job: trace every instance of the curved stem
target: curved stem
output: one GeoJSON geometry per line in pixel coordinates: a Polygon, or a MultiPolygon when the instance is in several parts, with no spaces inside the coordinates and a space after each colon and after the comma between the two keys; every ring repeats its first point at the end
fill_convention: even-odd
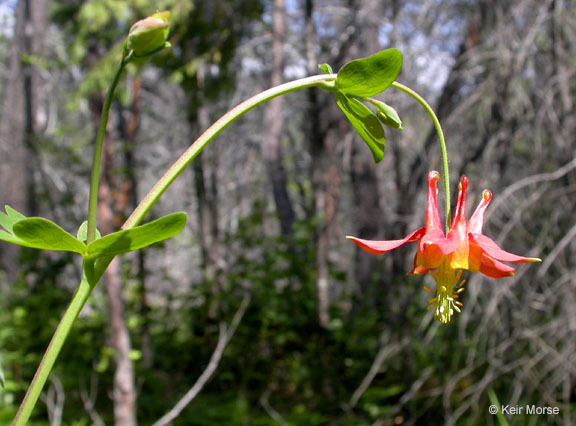
{"type": "Polygon", "coordinates": [[[83,278],[76,291],[50,342],[24,398],[14,419],[12,426],[22,426],[26,424],[34,408],[56,360],[66,340],[71,329],[91,292],[93,287],[89,284],[86,278],[83,278]]]}
{"type": "Polygon", "coordinates": [[[432,120],[439,138],[440,147],[442,160],[445,196],[446,198],[446,232],[448,232],[450,225],[450,189],[449,166],[447,151],[443,132],[439,121],[431,106],[425,101],[425,99],[412,89],[398,82],[393,82],[391,86],[409,95],[421,104],[432,120]]]}
{"type": "MultiPolygon", "coordinates": [[[[336,74],[308,77],[278,86],[258,94],[242,103],[224,115],[200,136],[169,169],[161,179],[157,182],[123,225],[122,230],[136,227],[153,205],[185,168],[221,131],[246,112],[275,97],[294,91],[311,87],[320,87],[327,90],[332,90],[336,74]]],[[[90,281],[84,276],[56,330],[23,400],[12,425],[21,426],[26,424],[31,414],[63,345],[71,329],[94,287],[114,257],[110,256],[99,259],[90,275],[90,281]]],[[[106,98],[96,143],[90,190],[90,196],[87,243],[94,240],[96,227],[96,213],[101,155],[108,116],[114,93],[121,73],[130,59],[129,57],[124,58],[118,69],[106,98]]]]}
{"type": "Polygon", "coordinates": [[[90,184],[89,204],[88,211],[87,236],[86,245],[95,240],[96,232],[98,193],[99,182],[103,145],[110,109],[120,77],[126,65],[131,60],[131,54],[122,59],[107,94],[103,108],[95,144],[90,184]]]}
{"type": "Polygon", "coordinates": [[[275,97],[291,92],[310,87],[320,87],[327,90],[332,90],[336,74],[324,74],[304,78],[280,85],[262,92],[243,102],[225,114],[202,134],[181,156],[157,182],[132,213],[121,228],[128,229],[138,225],[150,209],[171,184],[182,172],[186,167],[218,134],[239,117],[259,105],[266,102],[275,97]]]}
{"type": "MultiPolygon", "coordinates": [[[[137,226],[160,197],[196,156],[221,132],[239,117],[254,108],[278,96],[305,88],[318,87],[329,91],[333,90],[336,74],[324,74],[304,78],[286,83],[272,88],[258,94],[246,100],[225,114],[208,128],[201,136],[196,139],[184,153],[180,156],[150,190],[121,227],[123,229],[129,229],[137,226]]],[[[98,281],[114,257],[109,256],[99,259],[95,267],[94,278],[98,281]]]]}

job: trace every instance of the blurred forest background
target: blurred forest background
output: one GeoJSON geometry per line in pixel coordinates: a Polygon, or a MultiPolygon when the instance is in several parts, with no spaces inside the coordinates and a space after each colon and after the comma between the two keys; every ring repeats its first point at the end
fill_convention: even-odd
{"type": "MultiPolygon", "coordinates": [[[[370,239],[397,239],[424,223],[427,171],[441,167],[433,124],[413,99],[391,88],[380,97],[397,109],[405,124],[403,131],[387,130],[386,158],[375,166],[370,153],[337,108],[331,94],[312,89],[290,94],[250,112],[215,140],[162,198],[146,220],[177,210],[189,213],[187,229],[174,239],[113,263],[80,317],[56,365],[31,423],[41,425],[163,425],[271,425],[497,424],[498,418],[487,411],[492,402],[560,407],[559,416],[510,417],[511,424],[576,424],[576,115],[576,5],[570,0],[170,0],[153,2],[138,0],[0,0],[0,201],[30,215],[45,215],[73,233],[85,219],[92,148],[103,99],[121,54],[121,46],[131,24],[157,10],[172,10],[171,50],[160,53],[137,74],[133,68],[122,80],[109,122],[99,216],[102,233],[114,231],[154,182],[195,138],[224,112],[255,93],[284,81],[320,73],[316,65],[329,62],[336,71],[345,62],[394,46],[404,53],[404,66],[398,80],[421,92],[435,108],[446,132],[454,186],[463,172],[470,178],[470,206],[476,204],[484,187],[495,193],[484,231],[508,251],[544,259],[542,264],[520,265],[515,277],[496,281],[477,275],[468,277],[463,310],[448,326],[437,323],[426,309],[428,277],[408,276],[415,246],[377,257],[361,251],[343,237],[348,234],[370,239]]],[[[0,389],[0,424],[9,424],[79,279],[80,265],[69,255],[22,250],[0,244],[0,350],[6,386],[0,389]]]]}

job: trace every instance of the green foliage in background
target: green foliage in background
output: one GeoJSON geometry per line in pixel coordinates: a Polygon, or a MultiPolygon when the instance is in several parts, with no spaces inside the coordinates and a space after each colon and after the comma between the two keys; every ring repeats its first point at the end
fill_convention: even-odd
{"type": "MultiPolygon", "coordinates": [[[[398,396],[408,390],[415,375],[427,368],[432,360],[439,369],[446,365],[455,368],[464,361],[457,351],[454,329],[446,328],[428,345],[421,344],[423,337],[417,333],[409,337],[410,352],[386,365],[352,411],[342,407],[369,370],[384,335],[391,346],[402,338],[402,330],[415,330],[426,306],[416,300],[407,308],[412,312],[396,333],[382,335],[383,325],[394,320],[386,309],[375,311],[369,306],[357,306],[353,312],[334,307],[329,329],[318,326],[315,290],[316,271],[309,267],[315,256],[308,237],[314,226],[313,221],[296,223],[295,239],[263,235],[262,207],[257,203],[251,214],[241,220],[237,231],[226,238],[225,244],[241,247],[222,283],[226,287],[219,297],[216,317],[209,315],[212,296],[210,282],[199,285],[187,296],[152,309],[143,317],[133,273],[129,268],[123,272],[129,280],[127,310],[140,393],[138,416],[143,426],[162,416],[202,373],[218,339],[218,321],[231,319],[244,293],[249,292],[252,298],[242,323],[224,354],[218,373],[175,423],[185,425],[192,418],[197,425],[244,424],[276,425],[262,406],[262,397],[270,390],[269,404],[281,413],[287,423],[318,425],[336,422],[343,425],[370,424],[391,410],[398,396]],[[141,355],[141,328],[145,320],[151,324],[153,366],[143,367],[141,355]]],[[[13,296],[0,305],[0,321],[6,325],[0,334],[7,379],[0,409],[0,419],[9,419],[14,415],[15,405],[28,381],[70,295],[68,291],[55,287],[51,278],[39,275],[32,291],[24,281],[15,284],[13,296]]],[[[114,371],[111,352],[107,347],[107,316],[102,297],[96,296],[73,330],[53,373],[66,388],[65,421],[90,421],[83,408],[82,394],[95,398],[95,407],[106,423],[113,422],[111,401],[107,394],[112,385],[114,371]]],[[[342,282],[346,277],[331,267],[331,279],[342,282]]],[[[441,409],[441,405],[425,407],[430,412],[441,409]]],[[[436,417],[424,415],[422,419],[435,423],[436,417]]],[[[411,408],[417,412],[423,409],[416,404],[411,408]]]]}

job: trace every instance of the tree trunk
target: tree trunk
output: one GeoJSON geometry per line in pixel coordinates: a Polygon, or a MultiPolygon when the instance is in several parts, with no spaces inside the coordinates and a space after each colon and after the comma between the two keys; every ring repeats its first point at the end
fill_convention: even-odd
{"type": "MultiPolygon", "coordinates": [[[[121,140],[125,141],[125,145],[122,150],[123,154],[123,181],[116,199],[117,212],[115,216],[114,227],[119,228],[127,216],[137,205],[139,200],[138,193],[138,182],[136,178],[136,165],[134,155],[136,148],[136,138],[138,131],[140,119],[140,105],[141,79],[137,75],[131,78],[132,94],[128,121],[124,120],[124,109],[120,107],[118,113],[118,130],[121,140]]],[[[152,340],[151,339],[148,297],[145,266],[146,254],[145,250],[138,250],[135,254],[136,258],[136,273],[139,285],[141,325],[139,332],[140,342],[140,347],[142,354],[141,364],[145,368],[151,367],[153,362],[152,340]]]]}
{"type": "MultiPolygon", "coordinates": [[[[377,168],[370,153],[361,139],[350,126],[346,123],[350,132],[354,132],[354,141],[351,153],[351,163],[350,176],[354,207],[354,219],[357,235],[366,239],[379,239],[383,214],[379,200],[378,179],[376,173],[377,168]]],[[[385,6],[380,2],[352,2],[358,10],[354,15],[354,26],[362,29],[356,39],[354,57],[369,56],[380,49],[378,38],[373,35],[378,33],[378,29],[381,24],[379,17],[384,15],[379,9],[385,6]]],[[[354,276],[359,293],[363,301],[378,304],[377,295],[387,293],[385,286],[389,285],[388,281],[380,279],[377,283],[374,274],[378,260],[376,256],[368,256],[361,250],[355,247],[354,276]]],[[[387,134],[391,133],[386,129],[387,134]]]]}
{"type": "MultiPolygon", "coordinates": [[[[121,277],[120,272],[119,259],[115,258],[105,272],[106,291],[110,312],[111,338],[111,345],[114,349],[116,366],[114,378],[114,386],[112,394],[114,405],[115,425],[120,426],[136,426],[136,394],[134,382],[134,370],[132,361],[130,357],[131,344],[128,330],[125,320],[121,277]]],[[[115,214],[113,207],[115,203],[114,190],[110,173],[113,169],[110,141],[106,141],[103,156],[103,168],[108,172],[102,173],[99,194],[99,216],[102,234],[108,234],[115,231],[115,214]]]]}
{"type": "MultiPolygon", "coordinates": [[[[200,245],[201,245],[202,269],[203,280],[210,285],[211,298],[209,303],[208,316],[212,319],[217,319],[220,307],[220,295],[221,291],[218,261],[220,254],[220,247],[219,242],[220,238],[219,221],[220,214],[218,206],[218,158],[217,154],[206,152],[199,155],[193,163],[195,189],[197,200],[197,208],[200,245]],[[209,161],[206,161],[207,156],[211,156],[209,161]]],[[[198,71],[198,95],[199,99],[195,123],[192,123],[192,127],[197,127],[200,133],[209,127],[210,121],[203,93],[205,86],[205,64],[200,64],[198,71]]]]}
{"type": "MultiPolygon", "coordinates": [[[[277,97],[269,102],[266,109],[264,120],[265,126],[263,144],[263,154],[267,169],[268,176],[272,185],[273,195],[280,223],[281,232],[283,236],[291,234],[295,216],[287,188],[287,178],[282,159],[282,139],[284,128],[284,97],[277,97]]],[[[272,57],[271,86],[276,86],[282,83],[284,66],[283,54],[285,34],[285,5],[284,0],[275,0],[273,14],[273,38],[272,57]]]]}
{"type": "MultiPolygon", "coordinates": [[[[337,187],[337,181],[338,177],[335,168],[330,166],[330,141],[328,133],[322,123],[320,112],[321,108],[317,90],[307,90],[308,106],[307,116],[308,127],[305,132],[309,137],[310,150],[312,159],[311,164],[312,193],[314,194],[314,203],[312,207],[313,219],[319,217],[323,219],[318,225],[315,231],[316,265],[316,284],[318,320],[321,327],[328,327],[330,320],[329,309],[330,305],[329,276],[329,267],[328,263],[330,227],[334,214],[336,193],[330,190],[337,187]]],[[[316,73],[318,62],[315,47],[316,33],[312,17],[314,6],[313,0],[306,0],[305,7],[306,31],[306,44],[307,70],[309,74],[316,73]]]]}
{"type": "MultiPolygon", "coordinates": [[[[471,16],[465,36],[454,59],[454,65],[451,70],[447,81],[437,101],[434,110],[440,122],[445,121],[459,103],[461,89],[466,83],[463,78],[462,74],[468,52],[477,45],[482,34],[488,33],[491,24],[488,16],[492,7],[492,0],[480,0],[476,6],[477,8],[471,16]]],[[[425,185],[429,162],[427,161],[438,144],[437,131],[432,127],[428,134],[423,147],[423,152],[414,159],[408,169],[407,181],[402,185],[405,196],[400,199],[398,210],[398,216],[411,214],[414,199],[419,190],[425,185]]],[[[400,224],[399,235],[406,235],[406,224],[400,224]]],[[[471,159],[477,155],[475,153],[471,159]]]]}
{"type": "Polygon", "coordinates": [[[124,317],[124,306],[122,292],[122,281],[120,277],[119,259],[115,258],[109,266],[105,273],[106,283],[106,290],[109,303],[111,328],[112,334],[112,345],[116,352],[115,360],[116,366],[114,377],[114,385],[112,396],[114,403],[114,409],[115,425],[120,426],[133,426],[137,425],[136,416],[136,393],[134,383],[134,370],[133,363],[130,357],[131,341],[124,317]]]}
{"type": "MultiPolygon", "coordinates": [[[[5,82],[4,102],[0,132],[0,184],[2,188],[1,208],[6,204],[27,215],[37,215],[37,200],[34,183],[37,170],[36,142],[39,95],[39,75],[33,65],[22,60],[23,57],[30,57],[41,52],[46,23],[45,0],[37,0],[33,4],[31,0],[19,1],[16,13],[16,23],[8,77],[5,82]]],[[[18,268],[19,247],[15,245],[1,244],[0,249],[0,267],[7,272],[9,279],[14,279],[18,268]]]]}

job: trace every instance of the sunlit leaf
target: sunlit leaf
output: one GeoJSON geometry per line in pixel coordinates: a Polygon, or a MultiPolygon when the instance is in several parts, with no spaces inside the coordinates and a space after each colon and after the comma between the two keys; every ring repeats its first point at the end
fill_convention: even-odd
{"type": "Polygon", "coordinates": [[[5,206],[6,213],[0,211],[0,225],[4,230],[0,229],[0,241],[8,242],[14,244],[30,247],[30,245],[26,243],[17,237],[13,233],[13,228],[14,224],[26,218],[26,217],[9,206],[5,206]]]}
{"type": "Polygon", "coordinates": [[[337,104],[344,113],[357,132],[368,146],[372,153],[375,163],[381,161],[384,155],[385,141],[385,136],[383,128],[380,122],[370,109],[355,98],[350,98],[338,93],[336,97],[337,104]]]}
{"type": "Polygon", "coordinates": [[[8,216],[12,219],[14,223],[18,221],[26,218],[27,217],[17,211],[11,207],[7,205],[6,204],[5,209],[6,211],[8,216]]]}
{"type": "Polygon", "coordinates": [[[387,49],[369,57],[355,60],[349,62],[342,67],[338,73],[335,85],[340,92],[349,96],[360,97],[365,97],[374,96],[382,92],[390,86],[396,79],[402,67],[402,54],[396,49],[387,49]]]}
{"type": "Polygon", "coordinates": [[[12,234],[8,232],[1,230],[0,231],[0,241],[3,241],[15,244],[26,246],[28,246],[25,242],[16,237],[12,234]]]}
{"type": "Polygon", "coordinates": [[[26,217],[9,206],[5,206],[6,213],[0,211],[0,226],[5,229],[8,233],[12,233],[12,228],[15,223],[21,220],[26,218],[26,217]]]}
{"type": "Polygon", "coordinates": [[[0,212],[0,226],[10,233],[12,232],[12,225],[13,225],[12,221],[8,216],[8,215],[3,212],[0,212]]]}
{"type": "Polygon", "coordinates": [[[61,251],[69,251],[84,254],[86,248],[85,244],[80,241],[52,222],[44,218],[34,217],[20,220],[13,225],[13,234],[20,240],[28,247],[39,249],[61,251]]]}
{"type": "Polygon", "coordinates": [[[113,233],[96,240],[87,246],[87,257],[92,258],[102,256],[112,256],[137,250],[167,239],[177,234],[184,228],[186,221],[186,213],[174,213],[138,227],[113,233]]]}

